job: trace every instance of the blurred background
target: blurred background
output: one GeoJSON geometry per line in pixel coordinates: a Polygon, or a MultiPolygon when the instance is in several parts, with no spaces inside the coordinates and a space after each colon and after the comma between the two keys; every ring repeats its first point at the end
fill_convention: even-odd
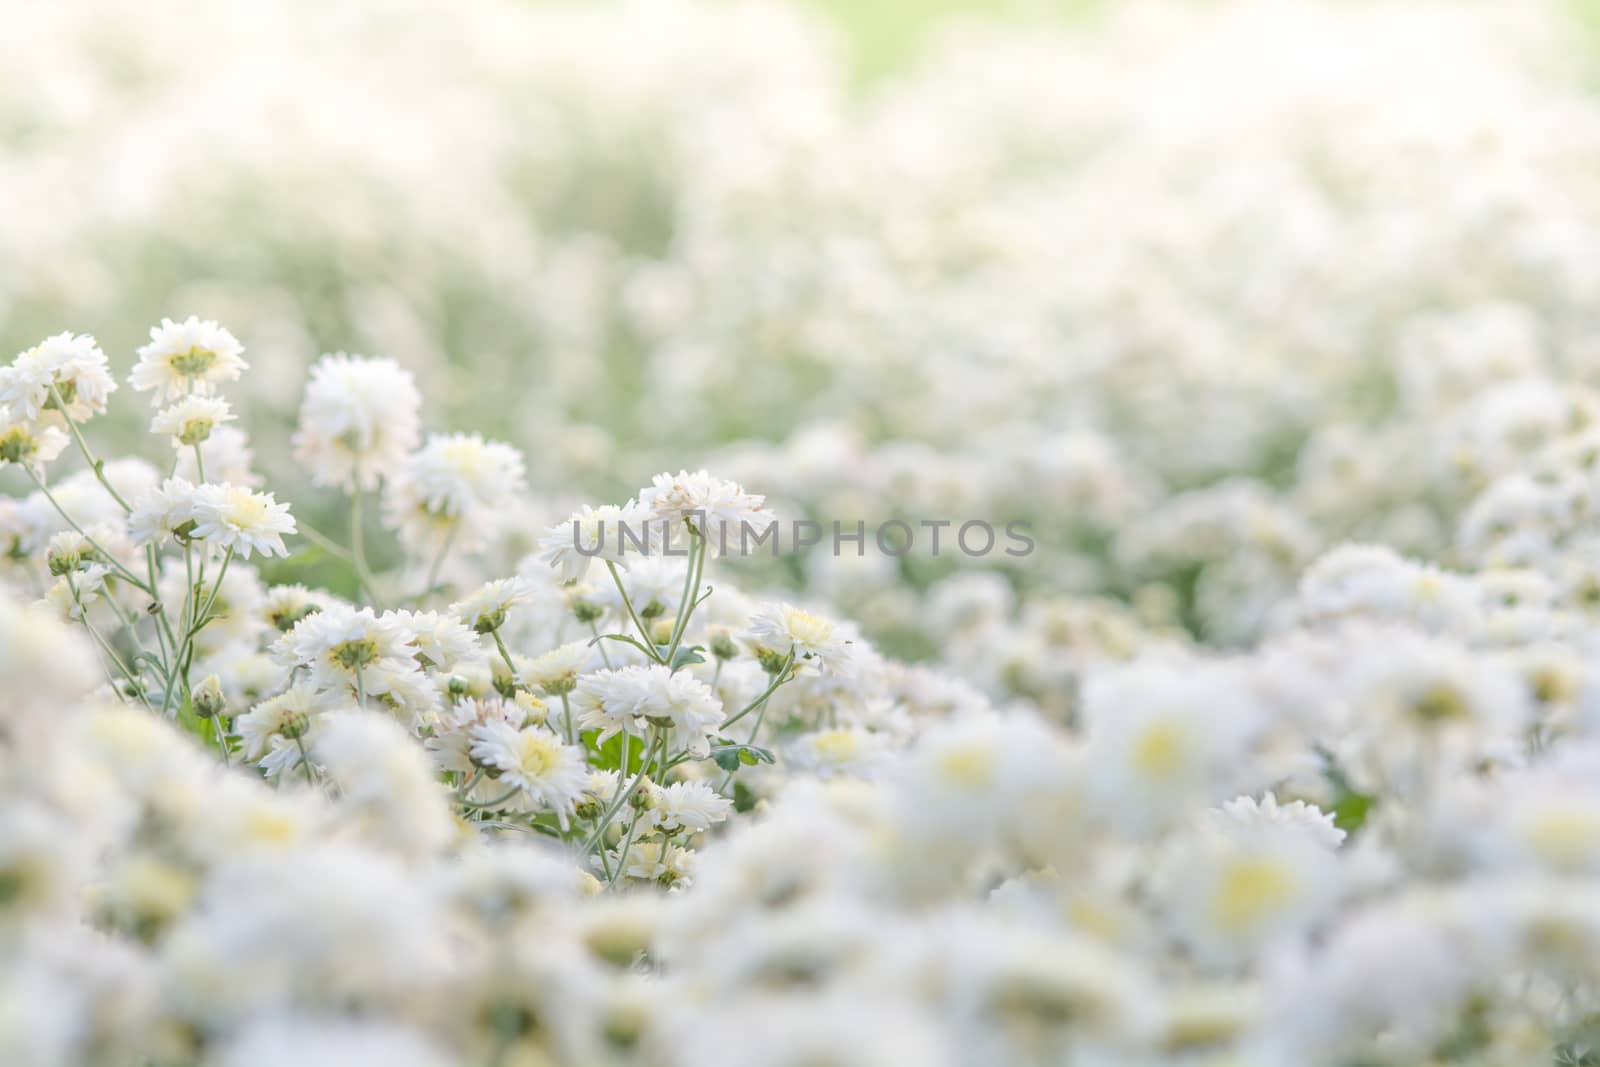
{"type": "MultiPolygon", "coordinates": [[[[1594,3],[1015,0],[600,0],[596,2],[345,0],[12,3],[0,73],[0,336],[13,352],[61,329],[94,333],[121,373],[161,316],[217,318],[245,343],[252,370],[238,404],[265,481],[310,518],[338,503],[303,484],[285,447],[309,364],[328,350],[393,356],[419,377],[430,429],[480,432],[525,450],[532,488],[508,560],[579,501],[620,501],[660,469],[704,466],[767,494],[788,517],[1031,520],[1042,549],[1025,560],[807,558],[774,564],[761,578],[837,601],[894,653],[966,662],[1002,690],[1048,692],[1055,649],[1130,647],[1149,630],[1226,645],[1254,640],[1309,560],[1344,539],[1378,539],[1434,560],[1473,562],[1509,550],[1493,531],[1457,535],[1472,504],[1547,444],[1591,423],[1600,366],[1600,115],[1594,3]]],[[[140,400],[121,394],[101,432],[151,452],[140,400]]]]}

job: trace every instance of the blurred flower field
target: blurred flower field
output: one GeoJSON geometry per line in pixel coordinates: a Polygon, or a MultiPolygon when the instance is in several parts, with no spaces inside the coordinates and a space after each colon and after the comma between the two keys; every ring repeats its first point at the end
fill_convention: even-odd
{"type": "Polygon", "coordinates": [[[508,1067],[724,1064],[734,1067],[1406,1067],[1600,1064],[1600,130],[1593,13],[1573,3],[1265,0],[792,5],[703,0],[84,3],[9,9],[0,120],[0,681],[0,1064],[152,1067],[508,1067]]]}

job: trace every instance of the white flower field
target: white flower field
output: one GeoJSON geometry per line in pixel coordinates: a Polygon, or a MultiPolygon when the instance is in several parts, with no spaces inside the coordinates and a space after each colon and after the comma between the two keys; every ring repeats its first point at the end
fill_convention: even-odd
{"type": "Polygon", "coordinates": [[[837,13],[746,0],[283,0],[11,4],[0,81],[0,587],[0,1067],[1600,1067],[1600,11],[1574,0],[1131,0],[931,17],[893,61],[867,71],[837,13]]]}

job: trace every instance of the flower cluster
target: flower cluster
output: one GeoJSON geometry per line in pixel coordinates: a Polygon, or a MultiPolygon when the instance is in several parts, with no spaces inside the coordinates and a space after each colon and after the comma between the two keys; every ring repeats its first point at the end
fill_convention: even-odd
{"type": "Polygon", "coordinates": [[[67,322],[97,331],[49,335],[1,368],[0,590],[0,1063],[85,1067],[441,1067],[528,1064],[922,1067],[1556,1067],[1600,1062],[1600,227],[1600,110],[1570,66],[1571,28],[1550,5],[1151,0],[1074,30],[960,28],[923,64],[856,92],[807,18],[782,6],[616,0],[580,6],[485,0],[462,9],[341,3],[336,34],[310,0],[153,10],[92,0],[8,12],[24,48],[0,72],[0,195],[0,245],[32,250],[0,305],[19,346],[67,322]],[[1024,518],[1041,542],[1029,557],[746,556],[739,529],[776,519],[1024,518]],[[143,328],[176,299],[216,305],[239,334],[198,316],[143,328]],[[173,63],[232,33],[259,43],[223,64],[173,63]],[[152,403],[134,419],[113,411],[122,384],[152,403]],[[319,352],[328,338],[380,356],[319,352]]]}

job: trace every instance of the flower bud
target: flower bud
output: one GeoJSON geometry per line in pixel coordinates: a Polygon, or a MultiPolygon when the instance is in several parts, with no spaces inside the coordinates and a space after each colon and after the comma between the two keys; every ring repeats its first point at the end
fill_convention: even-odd
{"type": "Polygon", "coordinates": [[[191,698],[197,715],[204,719],[212,718],[225,710],[227,705],[219,677],[215,674],[210,674],[191,691],[191,698]]]}

